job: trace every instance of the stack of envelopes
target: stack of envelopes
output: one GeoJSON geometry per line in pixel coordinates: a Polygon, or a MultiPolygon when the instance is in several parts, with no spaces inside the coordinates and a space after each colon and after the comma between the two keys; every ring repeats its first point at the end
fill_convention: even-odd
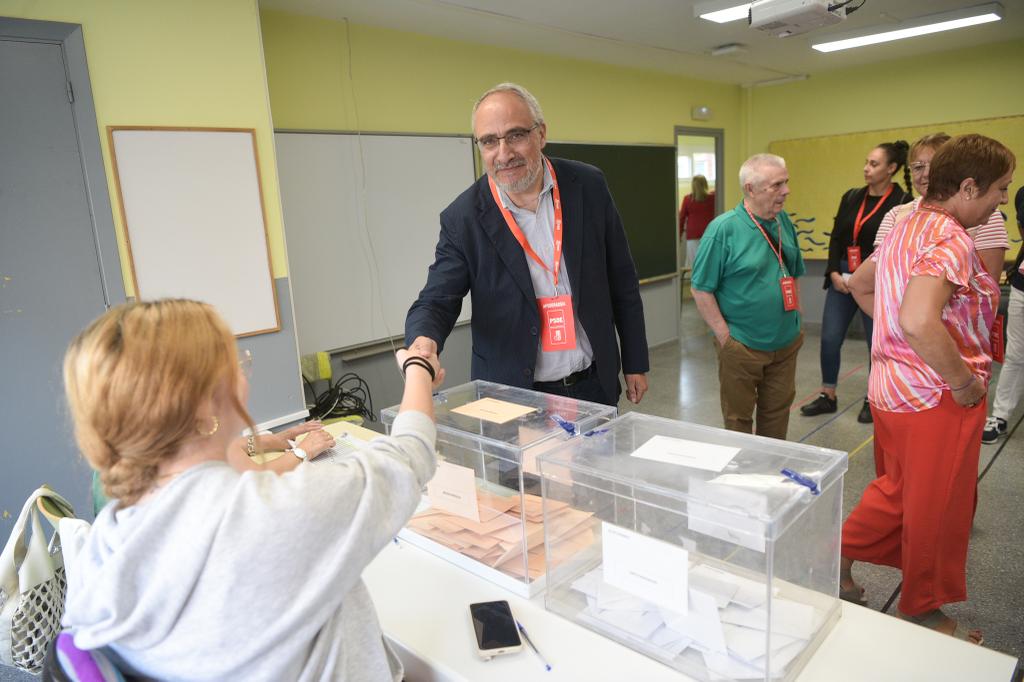
{"type": "MultiPolygon", "coordinates": [[[[530,494],[503,496],[477,491],[477,501],[480,522],[433,507],[416,515],[410,520],[408,527],[423,536],[515,577],[535,580],[545,573],[543,506],[542,497],[530,494]],[[528,559],[523,561],[524,533],[528,559]]],[[[558,540],[554,554],[556,562],[573,555],[593,542],[593,533],[589,519],[593,514],[571,508],[567,503],[548,500],[549,533],[558,540]]]]}
{"type": "MultiPolygon", "coordinates": [[[[586,596],[587,607],[577,616],[590,626],[634,645],[637,649],[662,660],[670,661],[681,655],[697,660],[699,654],[712,679],[764,679],[769,641],[766,635],[768,620],[766,585],[701,563],[690,565],[687,614],[681,614],[665,609],[606,583],[600,566],[572,582],[572,588],[586,596]]],[[[826,615],[810,605],[773,595],[771,605],[771,651],[770,676],[777,677],[783,675],[787,666],[801,652],[824,621],[826,615]]]]}

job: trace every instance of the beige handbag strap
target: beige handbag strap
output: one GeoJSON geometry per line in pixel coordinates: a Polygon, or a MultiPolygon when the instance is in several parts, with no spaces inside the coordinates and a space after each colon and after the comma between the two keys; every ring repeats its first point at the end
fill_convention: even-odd
{"type": "Polygon", "coordinates": [[[52,500],[56,506],[72,509],[70,504],[61,496],[44,484],[33,492],[26,501],[14,525],[3,551],[0,555],[0,587],[8,596],[20,593],[46,579],[52,574],[53,563],[49,555],[48,544],[40,523],[37,503],[43,499],[52,500]],[[31,552],[25,540],[25,529],[31,517],[32,524],[31,552]]]}

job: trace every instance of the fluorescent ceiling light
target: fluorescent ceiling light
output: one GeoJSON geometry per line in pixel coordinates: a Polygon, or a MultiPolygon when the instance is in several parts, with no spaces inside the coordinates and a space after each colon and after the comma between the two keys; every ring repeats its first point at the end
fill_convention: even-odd
{"type": "Polygon", "coordinates": [[[925,35],[1002,20],[1002,7],[997,3],[990,3],[969,9],[931,15],[909,22],[908,26],[898,29],[857,35],[817,44],[812,44],[812,48],[821,52],[830,52],[925,35]]]}
{"type": "Polygon", "coordinates": [[[714,11],[709,11],[699,14],[700,18],[717,23],[725,23],[749,18],[750,1],[741,4],[714,11]]]}

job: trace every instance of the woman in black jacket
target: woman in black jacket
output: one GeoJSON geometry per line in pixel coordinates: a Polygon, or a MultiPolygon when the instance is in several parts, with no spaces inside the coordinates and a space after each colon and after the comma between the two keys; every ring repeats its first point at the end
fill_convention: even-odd
{"type": "MultiPolygon", "coordinates": [[[[863,170],[866,186],[848,190],[841,199],[830,238],[828,266],[825,275],[826,299],[822,319],[820,359],[822,376],[822,390],[815,400],[801,408],[801,413],[806,416],[837,412],[836,389],[841,361],[841,348],[851,321],[859,310],[846,284],[852,272],[873,252],[875,235],[883,216],[892,208],[910,200],[911,182],[906,164],[909,145],[905,140],[879,144],[868,154],[863,170]],[[905,192],[892,178],[902,168],[904,172],[905,192]]],[[[866,398],[857,419],[862,423],[870,423],[872,419],[869,405],[866,398]]],[[[861,312],[870,355],[872,319],[861,312]]]]}

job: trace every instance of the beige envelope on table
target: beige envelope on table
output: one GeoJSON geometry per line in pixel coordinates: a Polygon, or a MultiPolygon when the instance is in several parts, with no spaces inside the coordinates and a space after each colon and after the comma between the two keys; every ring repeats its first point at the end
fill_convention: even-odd
{"type": "Polygon", "coordinates": [[[478,400],[465,404],[451,410],[452,413],[468,416],[499,424],[503,424],[526,414],[536,411],[536,408],[490,398],[483,398],[478,400]]]}

